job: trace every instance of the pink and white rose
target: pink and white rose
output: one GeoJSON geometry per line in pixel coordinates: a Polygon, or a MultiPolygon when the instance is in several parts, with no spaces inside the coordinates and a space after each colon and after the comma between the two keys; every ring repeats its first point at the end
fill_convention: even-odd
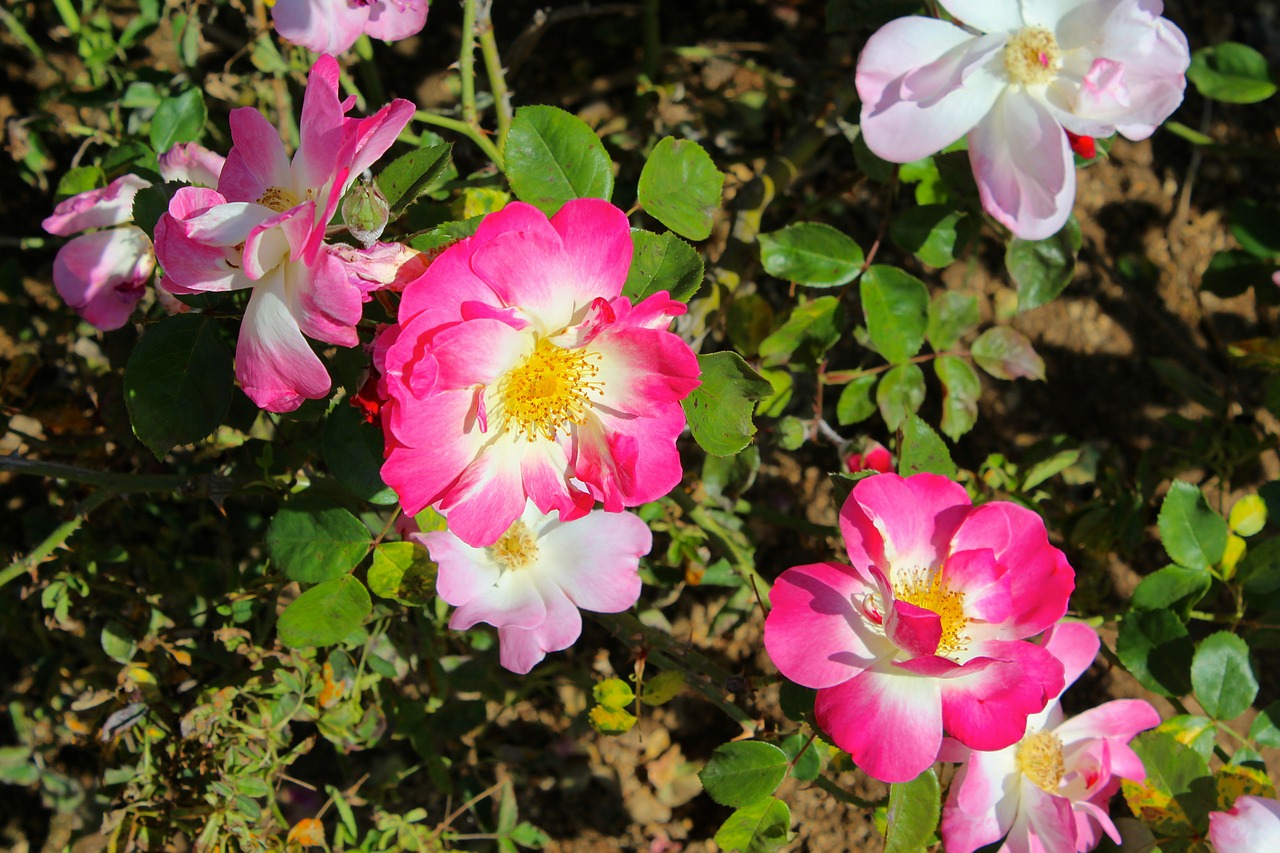
{"type": "Polygon", "coordinates": [[[1075,575],[1061,552],[1049,544],[1041,517],[1013,503],[995,502],[973,507],[963,487],[941,476],[877,474],[856,483],[839,516],[851,566],[833,562],[799,566],[786,570],[774,585],[763,639],[770,658],[786,678],[816,690],[815,715],[820,726],[870,775],[886,782],[910,781],[938,758],[944,732],[973,749],[994,750],[1011,746],[1023,735],[1028,717],[1041,711],[1064,686],[1063,664],[1046,649],[1026,640],[1052,626],[1065,612],[1075,575]]]}
{"type": "Polygon", "coordinates": [[[582,632],[579,609],[607,613],[621,612],[635,604],[640,592],[639,559],[650,551],[653,537],[647,525],[632,513],[593,512],[569,522],[541,512],[532,501],[527,501],[520,515],[491,546],[473,547],[450,531],[412,534],[438,563],[437,590],[443,599],[456,607],[449,624],[454,630],[465,630],[482,621],[499,629],[500,663],[509,670],[524,674],[551,652],[569,648],[582,632]]]}
{"type": "Polygon", "coordinates": [[[305,338],[348,347],[358,344],[356,329],[369,288],[348,271],[343,251],[324,243],[326,229],[345,190],[390,147],[413,113],[412,103],[398,99],[364,120],[345,116],[355,99],[338,100],[339,67],[333,57],[321,56],[310,73],[302,110],[300,147],[290,159],[277,132],[262,114],[251,108],[234,109],[230,117],[233,145],[215,190],[192,187],[180,189],[156,228],[156,250],[165,272],[165,286],[173,293],[219,292],[252,288],[236,350],[236,376],[247,395],[261,408],[282,413],[296,408],[305,400],[325,397],[331,386],[328,372],[305,338]]]}
{"type": "Polygon", "coordinates": [[[675,442],[686,423],[680,401],[698,385],[699,367],[690,346],[666,328],[686,307],[661,291],[634,305],[621,294],[633,253],[627,217],[611,203],[596,199],[570,200],[551,220],[531,205],[516,202],[485,218],[475,235],[449,247],[403,292],[397,324],[378,337],[374,361],[383,376],[387,401],[381,412],[388,456],[381,473],[411,515],[430,505],[448,515],[451,531],[474,548],[492,546],[522,513],[529,498],[544,512],[558,511],[563,521],[585,516],[599,500],[610,513],[656,499],[678,484],[683,472],[675,442]]]}
{"type": "Polygon", "coordinates": [[[890,22],[873,35],[860,56],[855,80],[862,103],[862,131],[868,147],[883,159],[904,164],[938,152],[967,135],[970,159],[984,209],[1019,237],[1040,240],[1058,232],[1070,214],[1075,192],[1075,168],[1066,131],[1078,136],[1103,137],[1118,132],[1130,139],[1145,139],[1181,104],[1190,57],[1184,34],[1163,16],[1161,0],[940,0],[940,5],[961,23],[912,16],[890,22]]]}
{"type": "MultiPolygon", "coordinates": [[[[1145,777],[1144,765],[1128,744],[1138,733],[1160,724],[1159,713],[1143,700],[1114,700],[1066,720],[1058,697],[1044,710],[1028,718],[1024,736],[1005,750],[975,752],[951,743],[942,750],[947,760],[967,760],[953,781],[942,815],[941,836],[948,853],[969,853],[1005,838],[1001,853],[1023,853],[1027,851],[1087,851],[1097,846],[1104,831],[1116,844],[1122,840],[1107,810],[1122,778],[1141,782],[1145,777]]],[[[1100,645],[1097,633],[1082,623],[1060,623],[1046,635],[1043,646],[1063,663],[1068,686],[1092,664],[1100,645]]]]}
{"type": "Polygon", "coordinates": [[[428,14],[428,0],[276,0],[272,10],[272,18],[277,31],[285,40],[323,54],[340,54],[348,50],[362,34],[385,41],[397,41],[415,34],[423,28],[428,14]]]}
{"type": "Polygon", "coordinates": [[[1254,853],[1275,849],[1280,838],[1280,800],[1248,795],[1237,797],[1230,811],[1210,813],[1209,839],[1218,853],[1254,853]]]}

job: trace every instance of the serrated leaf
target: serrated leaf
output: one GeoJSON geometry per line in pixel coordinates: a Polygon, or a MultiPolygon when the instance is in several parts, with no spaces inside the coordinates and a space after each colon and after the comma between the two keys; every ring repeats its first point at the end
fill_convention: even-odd
{"type": "Polygon", "coordinates": [[[974,427],[978,415],[978,399],[982,390],[980,378],[971,365],[963,359],[952,356],[941,356],[934,361],[934,369],[944,392],[941,429],[952,441],[956,441],[974,427]]]}
{"type": "Polygon", "coordinates": [[[69,197],[105,186],[106,180],[103,170],[97,164],[72,168],[60,178],[55,194],[55,201],[59,202],[69,197]]]}
{"type": "Polygon", "coordinates": [[[1058,233],[1043,240],[1032,241],[1012,237],[1006,250],[1005,267],[1018,290],[1018,311],[1026,311],[1052,301],[1067,287],[1074,275],[1077,254],[1082,244],[1082,237],[1079,224],[1072,215],[1058,233]]]}
{"type": "Polygon", "coordinates": [[[1225,550],[1228,532],[1226,521],[1209,507],[1200,489],[1194,485],[1183,481],[1173,481],[1162,503],[1158,519],[1158,527],[1162,544],[1172,560],[1178,564],[1192,568],[1207,569],[1221,561],[1225,550]]]}
{"type": "Polygon", "coordinates": [[[372,611],[372,604],[368,591],[362,583],[351,574],[318,584],[305,591],[287,607],[281,615],[277,626],[281,642],[292,648],[329,646],[340,641],[359,627],[372,611]]]}
{"type": "Polygon", "coordinates": [[[1182,714],[1164,721],[1155,730],[1172,735],[1178,742],[1191,748],[1207,761],[1212,754],[1216,739],[1217,729],[1216,724],[1207,717],[1182,714]]]}
{"type": "Polygon", "coordinates": [[[873,265],[867,269],[860,282],[860,292],[868,333],[877,351],[890,363],[901,366],[918,353],[923,344],[928,321],[928,290],[923,282],[897,268],[881,265],[873,265]]]}
{"type": "Polygon", "coordinates": [[[934,351],[941,353],[954,347],[961,337],[977,326],[981,318],[976,296],[950,291],[943,291],[932,298],[929,303],[926,333],[926,337],[934,351]]]}
{"type": "Polygon", "coordinates": [[[442,143],[423,147],[400,156],[379,172],[375,182],[390,206],[390,218],[394,219],[420,196],[438,187],[448,173],[451,162],[452,143],[442,143]]]}
{"type": "Polygon", "coordinates": [[[878,374],[867,374],[855,378],[844,386],[837,402],[837,421],[841,426],[861,422],[876,412],[876,404],[872,396],[872,392],[879,378],[878,374]]]}
{"type": "Polygon", "coordinates": [[[1196,752],[1166,733],[1149,731],[1138,735],[1129,745],[1142,761],[1147,776],[1143,783],[1124,780],[1123,791],[1130,808],[1159,834],[1171,837],[1184,837],[1194,834],[1202,834],[1207,828],[1208,813],[1214,802],[1215,787],[1205,762],[1196,752]]]}
{"type": "Polygon", "coordinates": [[[777,231],[758,235],[762,262],[767,273],[777,278],[813,287],[834,287],[850,283],[861,273],[864,256],[862,250],[854,240],[838,230],[825,224],[801,222],[777,231]]]}
{"type": "Polygon", "coordinates": [[[705,790],[711,798],[722,805],[738,807],[769,797],[785,777],[789,763],[787,756],[777,746],[757,741],[740,741],[727,743],[717,747],[707,764],[698,774],[705,790]]]}
{"type": "Polygon", "coordinates": [[[755,402],[764,398],[773,391],[773,386],[753,370],[736,353],[723,352],[697,356],[701,371],[701,384],[682,402],[694,440],[709,454],[730,457],[746,447],[756,432],[752,417],[755,402]]]}
{"type": "Polygon", "coordinates": [[[771,797],[745,805],[732,813],[715,835],[714,840],[723,850],[741,853],[773,853],[790,839],[790,812],[785,802],[771,797]]]}
{"type": "Polygon", "coordinates": [[[787,363],[803,366],[815,366],[821,362],[825,354],[840,338],[844,330],[843,315],[839,300],[833,296],[823,296],[798,304],[783,325],[760,343],[759,354],[766,366],[775,366],[787,363]]]}
{"type": "Polygon", "coordinates": [[[674,699],[684,687],[685,677],[683,673],[677,670],[667,670],[645,680],[640,698],[643,703],[650,706],[660,706],[674,699]]]}
{"type": "Polygon", "coordinates": [[[150,133],[150,145],[158,153],[163,154],[176,144],[197,141],[202,136],[208,112],[200,89],[190,88],[175,96],[163,98],[152,117],[150,133]]]}
{"type": "Polygon", "coordinates": [[[1259,685],[1251,664],[1248,645],[1243,639],[1231,632],[1221,631],[1211,635],[1201,642],[1195,653],[1191,667],[1191,679],[1196,698],[1209,716],[1218,720],[1229,721],[1243,714],[1251,705],[1259,690],[1259,685]]]}
{"type": "Polygon", "coordinates": [[[402,541],[380,543],[375,547],[367,579],[370,590],[381,597],[395,600],[410,606],[419,606],[429,601],[434,589],[437,565],[431,561],[425,548],[413,542],[402,541]]]}
{"type": "Polygon", "coordinates": [[[221,424],[231,405],[234,385],[233,356],[217,334],[217,321],[205,316],[190,314],[169,317],[150,327],[135,348],[125,369],[124,390],[130,419],[135,435],[160,460],[175,446],[197,442],[210,434],[221,424]]]}
{"type": "Polygon", "coordinates": [[[520,107],[516,112],[507,137],[504,154],[506,175],[517,198],[537,207],[548,216],[554,215],[567,201],[577,198],[611,198],[614,183],[611,160],[597,134],[578,117],[558,108],[542,105],[520,107]]]}
{"type": "Polygon", "coordinates": [[[937,474],[951,478],[956,477],[957,469],[944,442],[923,420],[913,415],[908,417],[903,427],[898,473],[903,476],[924,472],[937,474]]]}
{"type": "Polygon", "coordinates": [[[266,542],[274,563],[292,580],[313,583],[331,580],[351,572],[363,558],[372,537],[363,523],[345,509],[325,505],[315,500],[299,499],[285,505],[272,520],[267,533],[266,542]]]}
{"type": "Polygon", "coordinates": [[[1257,742],[1260,746],[1272,748],[1280,748],[1280,700],[1271,703],[1257,715],[1251,725],[1249,731],[1249,738],[1257,742]]]}
{"type": "Polygon", "coordinates": [[[673,234],[654,234],[648,231],[632,230],[633,256],[623,292],[634,304],[657,292],[666,290],[676,301],[686,302],[696,294],[703,282],[704,265],[701,257],[694,248],[673,234]]]}
{"type": "Polygon", "coordinates": [[[1144,578],[1134,591],[1131,606],[1138,610],[1178,610],[1184,619],[1209,589],[1212,583],[1212,576],[1207,569],[1172,565],[1167,566],[1144,578]],[[1180,602],[1182,607],[1175,608],[1180,602]]]}
{"type": "Polygon", "coordinates": [[[800,782],[810,782],[817,778],[821,773],[823,751],[827,747],[817,738],[810,739],[801,732],[796,732],[781,741],[780,747],[792,765],[791,777],[800,782]]]}
{"type": "Polygon", "coordinates": [[[925,204],[910,209],[892,219],[889,231],[891,237],[898,246],[914,255],[925,264],[939,268],[944,267],[954,261],[957,253],[972,237],[976,229],[968,214],[948,204],[925,204]]]}
{"type": "Polygon", "coordinates": [[[891,784],[888,807],[885,853],[916,853],[925,847],[937,828],[941,812],[939,780],[932,769],[925,771],[912,782],[891,784]]]}
{"type": "Polygon", "coordinates": [[[908,417],[918,411],[925,397],[925,383],[923,371],[918,365],[910,363],[896,365],[884,375],[876,389],[876,401],[882,417],[890,431],[896,431],[908,417]]]}
{"type": "Polygon", "coordinates": [[[1173,613],[1163,610],[1150,611],[1131,611],[1121,622],[1116,648],[1117,656],[1132,675],[1146,688],[1164,696],[1181,696],[1191,691],[1189,670],[1195,647],[1183,623],[1173,613]]]}
{"type": "Polygon", "coordinates": [[[1045,380],[1043,359],[1036,353],[1025,335],[1007,326],[995,326],[982,333],[971,347],[971,354],[979,367],[996,378],[1008,380],[1023,378],[1045,380]]]}
{"type": "Polygon", "coordinates": [[[1255,535],[1263,529],[1267,520],[1267,509],[1265,501],[1258,494],[1244,496],[1233,505],[1228,515],[1228,526],[1232,532],[1246,538],[1255,535]]]}
{"type": "Polygon", "coordinates": [[[724,179],[705,150],[694,141],[663,137],[654,148],[642,169],[637,190],[637,200],[644,210],[672,231],[691,240],[703,240],[710,235],[714,215],[720,204],[724,179]]]}
{"type": "Polygon", "coordinates": [[[384,440],[381,430],[366,421],[352,405],[340,405],[325,419],[322,445],[325,462],[335,478],[357,496],[376,505],[393,505],[399,500],[394,491],[385,485],[381,476],[384,440]]]}

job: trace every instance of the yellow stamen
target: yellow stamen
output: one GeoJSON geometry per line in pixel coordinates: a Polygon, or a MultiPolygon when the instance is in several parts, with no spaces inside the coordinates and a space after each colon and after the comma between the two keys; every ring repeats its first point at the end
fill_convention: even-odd
{"type": "Polygon", "coordinates": [[[936,654],[943,657],[959,653],[969,646],[970,641],[964,632],[968,620],[963,611],[964,593],[953,590],[944,583],[940,572],[920,571],[894,582],[893,591],[895,599],[909,603],[935,613],[941,618],[941,636],[936,654]]]}
{"type": "Polygon", "coordinates": [[[1010,79],[1013,83],[1025,85],[1038,85],[1050,83],[1054,80],[1063,63],[1061,51],[1052,32],[1042,27],[1028,27],[1015,34],[1007,43],[1004,50],[1004,64],[1010,79]]]}
{"type": "Polygon", "coordinates": [[[489,549],[491,557],[506,569],[517,570],[528,568],[537,559],[538,553],[536,538],[527,526],[518,519],[508,529],[489,549]]]}
{"type": "Polygon", "coordinates": [[[300,203],[298,197],[288,189],[276,186],[271,186],[266,189],[256,202],[278,213],[291,209],[300,203]]]}
{"type": "Polygon", "coordinates": [[[1051,794],[1057,794],[1059,785],[1065,770],[1062,741],[1051,732],[1040,732],[1024,737],[1016,748],[1016,762],[1019,769],[1033,784],[1051,794]]]}
{"type": "Polygon", "coordinates": [[[507,423],[524,434],[528,440],[540,435],[552,441],[560,429],[568,429],[569,424],[583,424],[592,405],[590,394],[600,392],[603,383],[591,381],[599,372],[598,366],[591,361],[600,359],[598,354],[579,349],[566,349],[541,340],[532,354],[519,366],[509,371],[499,385],[500,410],[507,423]]]}

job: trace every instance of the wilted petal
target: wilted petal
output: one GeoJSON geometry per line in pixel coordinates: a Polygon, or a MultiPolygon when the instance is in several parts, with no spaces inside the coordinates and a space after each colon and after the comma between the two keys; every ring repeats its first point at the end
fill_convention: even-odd
{"type": "Polygon", "coordinates": [[[89,323],[103,330],[118,329],[126,323],[134,308],[145,292],[145,285],[155,267],[150,241],[142,230],[132,225],[77,237],[61,248],[54,260],[53,278],[56,289],[65,302],[89,323]]]}

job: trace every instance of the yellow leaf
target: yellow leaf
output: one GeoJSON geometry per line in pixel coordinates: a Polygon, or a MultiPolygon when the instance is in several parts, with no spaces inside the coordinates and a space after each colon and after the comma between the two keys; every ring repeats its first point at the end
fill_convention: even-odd
{"type": "Polygon", "coordinates": [[[287,844],[297,844],[304,847],[310,847],[325,846],[325,839],[324,826],[320,820],[313,818],[306,818],[301,820],[290,829],[287,838],[287,844]]]}

